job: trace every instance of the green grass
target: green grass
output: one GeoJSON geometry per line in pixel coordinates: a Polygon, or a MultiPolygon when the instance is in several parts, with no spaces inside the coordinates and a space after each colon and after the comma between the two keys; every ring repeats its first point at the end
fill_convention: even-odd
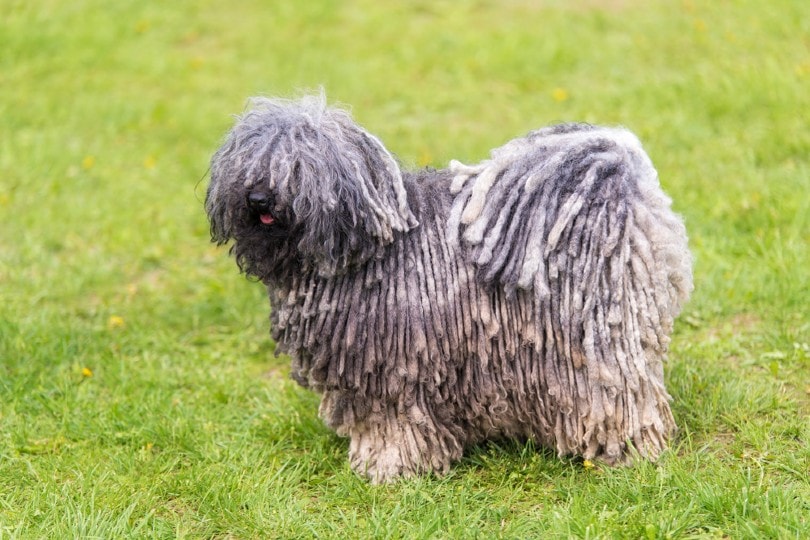
{"type": "Polygon", "coordinates": [[[555,0],[234,2],[42,1],[0,1],[0,538],[807,538],[810,534],[810,54],[810,12],[803,0],[712,2],[555,0]],[[523,443],[491,444],[472,450],[445,478],[423,477],[384,487],[369,486],[348,469],[345,444],[316,419],[317,397],[289,381],[285,358],[273,358],[263,291],[240,276],[225,250],[211,247],[202,205],[208,159],[250,94],[290,94],[323,84],[331,100],[352,105],[357,119],[380,137],[406,164],[444,166],[450,158],[477,162],[492,148],[533,128],[566,119],[625,125],[640,134],[689,230],[695,261],[695,293],[677,326],[666,376],[681,434],[658,464],[622,469],[591,468],[523,443]]]}

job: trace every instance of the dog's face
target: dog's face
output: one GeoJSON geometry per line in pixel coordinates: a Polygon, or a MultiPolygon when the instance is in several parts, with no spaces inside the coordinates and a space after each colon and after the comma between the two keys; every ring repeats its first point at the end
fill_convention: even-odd
{"type": "Polygon", "coordinates": [[[265,280],[308,266],[325,275],[331,275],[365,261],[394,239],[394,231],[407,231],[416,225],[397,163],[379,141],[354,123],[346,111],[325,108],[323,96],[313,96],[295,102],[255,99],[253,109],[240,118],[212,159],[211,179],[206,198],[206,209],[211,225],[212,240],[221,244],[233,239],[232,249],[241,270],[265,280]]]}

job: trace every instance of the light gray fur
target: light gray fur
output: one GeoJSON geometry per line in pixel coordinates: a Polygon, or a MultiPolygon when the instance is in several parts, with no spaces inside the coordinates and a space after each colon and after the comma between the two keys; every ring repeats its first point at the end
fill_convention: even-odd
{"type": "Polygon", "coordinates": [[[540,129],[494,150],[490,159],[472,167],[453,162],[448,170],[404,172],[380,142],[354,123],[345,111],[326,107],[322,95],[297,101],[257,100],[254,108],[239,120],[214,158],[206,205],[215,242],[234,241],[233,250],[242,270],[263,280],[270,297],[272,334],[280,350],[291,355],[293,378],[323,395],[319,415],[340,435],[350,437],[350,465],[376,483],[426,471],[445,472],[469,445],[494,437],[529,437],[563,455],[574,454],[612,464],[629,463],[636,455],[655,460],[675,429],[663,380],[663,365],[674,319],[691,290],[691,263],[685,229],[659,185],[657,174],[637,139],[625,130],[573,124],[540,129]],[[245,206],[247,194],[257,189],[273,193],[279,227],[262,227],[245,206]]]}

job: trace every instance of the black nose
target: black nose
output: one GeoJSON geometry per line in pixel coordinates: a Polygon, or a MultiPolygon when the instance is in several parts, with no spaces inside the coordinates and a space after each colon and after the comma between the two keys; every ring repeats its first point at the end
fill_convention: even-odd
{"type": "Polygon", "coordinates": [[[260,212],[269,210],[270,206],[270,198],[267,194],[260,192],[253,192],[248,195],[248,203],[249,207],[255,211],[260,212]]]}

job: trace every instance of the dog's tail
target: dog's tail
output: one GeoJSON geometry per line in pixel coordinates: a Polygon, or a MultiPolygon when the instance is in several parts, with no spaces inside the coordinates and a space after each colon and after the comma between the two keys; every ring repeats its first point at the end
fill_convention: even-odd
{"type": "Polygon", "coordinates": [[[455,173],[452,189],[456,196],[450,218],[449,237],[469,254],[483,281],[500,284],[508,294],[533,295],[536,312],[533,336],[529,336],[546,367],[544,390],[559,402],[561,411],[577,416],[565,430],[581,433],[570,441],[590,440],[601,449],[565,448],[564,437],[556,437],[560,451],[619,458],[624,441],[611,441],[608,417],[625,424],[625,432],[640,436],[632,442],[642,453],[654,458],[663,441],[648,442],[647,437],[664,437],[675,428],[662,382],[662,366],[674,320],[692,289],[691,262],[684,224],[670,208],[671,200],[661,191],[655,170],[636,137],[626,130],[571,124],[536,131],[493,151],[490,159],[472,167],[452,162],[451,171],[455,173]],[[658,410],[628,410],[635,404],[662,404],[658,410]],[[629,391],[637,397],[620,397],[629,391]]]}

